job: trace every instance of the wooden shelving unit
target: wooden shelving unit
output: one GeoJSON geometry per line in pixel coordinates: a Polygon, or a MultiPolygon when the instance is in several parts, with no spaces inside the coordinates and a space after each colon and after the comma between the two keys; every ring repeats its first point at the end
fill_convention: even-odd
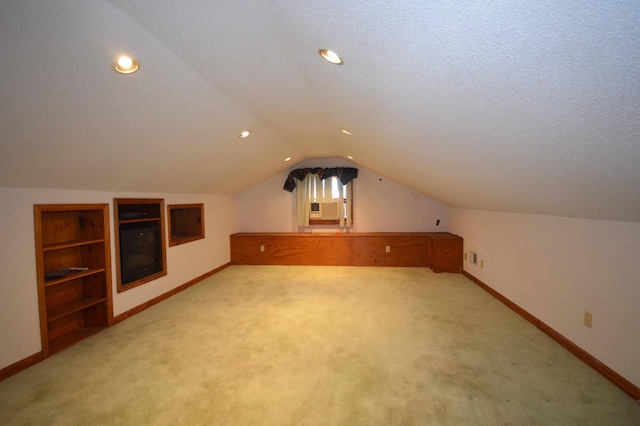
{"type": "Polygon", "coordinates": [[[37,274],[39,300],[40,320],[43,355],[47,357],[111,325],[113,321],[111,286],[109,228],[109,204],[57,204],[55,205],[34,205],[34,212],[37,274]],[[72,271],[60,277],[47,278],[51,273],[66,268],[86,268],[86,270],[72,271]]]}

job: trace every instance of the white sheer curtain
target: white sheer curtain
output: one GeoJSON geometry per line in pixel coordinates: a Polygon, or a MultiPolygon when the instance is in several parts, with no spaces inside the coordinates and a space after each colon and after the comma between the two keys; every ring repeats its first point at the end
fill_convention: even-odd
{"type": "Polygon", "coordinates": [[[309,226],[310,210],[310,201],[313,196],[313,186],[314,180],[311,174],[308,174],[302,182],[295,177],[297,195],[296,193],[297,221],[297,226],[309,226]]]}
{"type": "Polygon", "coordinates": [[[337,196],[339,204],[339,211],[341,212],[339,215],[339,226],[344,228],[345,224],[345,218],[344,205],[345,207],[344,198],[345,194],[344,193],[344,186],[336,177],[337,185],[330,185],[337,189],[337,196]]]}
{"type": "Polygon", "coordinates": [[[346,201],[344,204],[345,211],[344,220],[341,216],[341,220],[340,227],[347,226],[351,226],[353,223],[352,213],[353,191],[352,184],[353,186],[353,181],[351,181],[346,185],[344,187],[346,191],[345,197],[346,201]]]}

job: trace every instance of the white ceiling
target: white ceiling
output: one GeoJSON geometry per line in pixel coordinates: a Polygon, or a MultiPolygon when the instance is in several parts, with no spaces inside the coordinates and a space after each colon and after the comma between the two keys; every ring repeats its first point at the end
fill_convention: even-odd
{"type": "Polygon", "coordinates": [[[450,206],[490,210],[640,222],[640,1],[428,1],[190,0],[4,1],[0,5],[0,186],[133,191],[235,194],[310,158],[354,156],[355,163],[450,206]],[[142,63],[139,72],[122,77],[110,69],[114,59],[124,52],[134,56],[142,63]],[[343,66],[330,65],[319,57],[318,48],[334,49],[346,60],[343,66]],[[236,137],[246,127],[253,131],[248,139],[236,137]],[[352,137],[338,132],[340,126],[351,130],[352,137]]]}

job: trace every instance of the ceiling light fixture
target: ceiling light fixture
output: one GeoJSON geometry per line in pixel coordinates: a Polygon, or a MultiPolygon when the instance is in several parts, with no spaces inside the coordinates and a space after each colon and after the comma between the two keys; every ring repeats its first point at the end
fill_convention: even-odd
{"type": "Polygon", "coordinates": [[[347,157],[349,160],[353,160],[355,158],[353,156],[349,155],[347,155],[347,157]]]}
{"type": "Polygon", "coordinates": [[[348,130],[343,128],[339,128],[340,132],[341,132],[346,135],[352,135],[352,133],[348,130]]]}
{"type": "Polygon", "coordinates": [[[319,54],[327,61],[337,65],[342,65],[343,61],[338,54],[331,50],[323,49],[319,49],[319,54]]]}
{"type": "Polygon", "coordinates": [[[248,137],[251,133],[251,131],[247,130],[243,131],[239,134],[240,139],[241,138],[245,138],[248,137]]]}
{"type": "Polygon", "coordinates": [[[131,74],[139,69],[139,62],[127,56],[121,56],[114,65],[114,70],[119,73],[124,74],[131,74]]]}
{"type": "Polygon", "coordinates": [[[283,160],[286,162],[287,162],[291,160],[292,158],[293,157],[288,157],[283,160]]]}

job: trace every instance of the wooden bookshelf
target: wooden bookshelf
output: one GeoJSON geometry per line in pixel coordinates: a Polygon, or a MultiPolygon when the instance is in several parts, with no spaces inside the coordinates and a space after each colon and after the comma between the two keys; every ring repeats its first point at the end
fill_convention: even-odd
{"type": "Polygon", "coordinates": [[[109,204],[55,204],[55,205],[34,205],[35,242],[41,334],[43,354],[47,357],[111,325],[113,321],[111,286],[109,228],[109,204]],[[47,275],[66,268],[83,268],[83,270],[69,272],[61,276],[48,279],[47,275]]]}

